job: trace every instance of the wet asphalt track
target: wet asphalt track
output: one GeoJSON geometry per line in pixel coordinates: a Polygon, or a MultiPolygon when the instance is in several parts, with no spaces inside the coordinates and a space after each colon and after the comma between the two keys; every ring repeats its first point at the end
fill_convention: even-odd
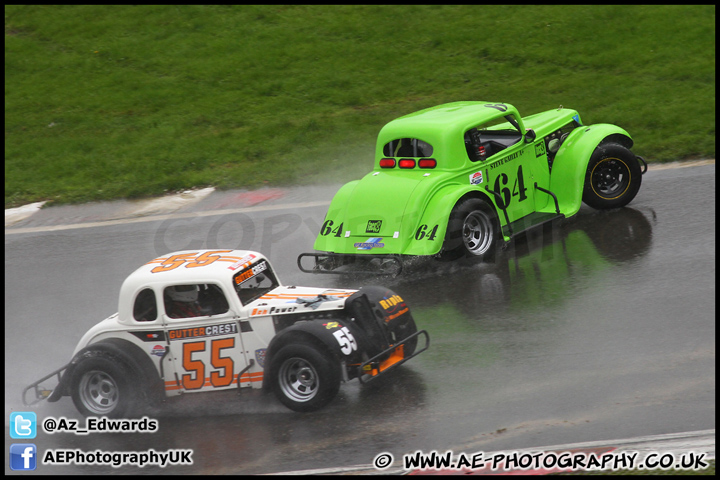
{"type": "MultiPolygon", "coordinates": [[[[126,275],[153,256],[185,248],[253,248],[267,253],[284,284],[355,288],[371,282],[390,286],[408,302],[419,326],[430,331],[431,349],[367,389],[354,382],[344,385],[337,399],[323,411],[304,415],[289,412],[273,398],[250,392],[238,398],[234,393],[185,398],[147,414],[161,422],[157,434],[41,434],[34,440],[40,451],[61,447],[113,451],[193,449],[194,466],[160,468],[155,467],[39,466],[35,473],[267,473],[369,464],[378,453],[389,452],[397,458],[416,451],[495,451],[715,429],[715,164],[649,170],[637,198],[625,209],[599,213],[584,207],[575,218],[512,244],[490,264],[414,262],[400,278],[356,278],[304,274],[297,269],[295,258],[310,248],[336,186],[308,189],[213,193],[194,202],[166,205],[144,202],[117,202],[45,209],[12,224],[5,230],[5,395],[6,429],[10,413],[23,410],[19,395],[23,386],[65,363],[79,338],[90,326],[117,310],[117,292],[126,275]]],[[[39,419],[49,416],[79,418],[69,398],[54,404],[44,404],[35,409],[39,419]]],[[[12,441],[6,433],[6,453],[12,441]]]]}

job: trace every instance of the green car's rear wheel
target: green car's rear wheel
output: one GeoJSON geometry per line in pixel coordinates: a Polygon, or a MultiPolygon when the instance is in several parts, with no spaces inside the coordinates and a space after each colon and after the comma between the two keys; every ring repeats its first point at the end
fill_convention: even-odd
{"type": "Polygon", "coordinates": [[[617,144],[606,144],[598,147],[593,154],[588,165],[583,192],[583,200],[588,206],[598,209],[607,209],[623,207],[633,200],[640,188],[642,176],[640,165],[636,157],[629,149],[617,144]]]}
{"type": "Polygon", "coordinates": [[[441,258],[450,260],[464,256],[487,258],[493,254],[498,241],[499,224],[495,213],[488,203],[476,198],[469,198],[457,204],[450,215],[441,258]]]}

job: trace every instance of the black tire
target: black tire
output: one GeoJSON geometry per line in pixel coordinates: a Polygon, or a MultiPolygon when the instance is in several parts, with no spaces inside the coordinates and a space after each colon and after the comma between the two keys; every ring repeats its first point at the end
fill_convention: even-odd
{"type": "Polygon", "coordinates": [[[641,185],[642,176],[640,164],[636,157],[629,149],[617,144],[606,144],[598,146],[592,155],[587,168],[583,193],[583,201],[589,206],[596,209],[609,209],[623,207],[632,201],[638,192],[641,185]]]}
{"type": "Polygon", "coordinates": [[[463,256],[483,258],[490,258],[494,253],[498,242],[499,232],[499,223],[494,209],[486,202],[477,198],[469,198],[457,204],[450,215],[446,234],[440,259],[447,260],[453,260],[463,256]]]}
{"type": "Polygon", "coordinates": [[[136,401],[138,392],[134,386],[132,373],[129,367],[120,359],[115,356],[103,351],[88,351],[74,368],[72,373],[71,396],[76,407],[84,416],[106,416],[116,418],[127,416],[131,411],[136,401]]]}
{"type": "Polygon", "coordinates": [[[270,368],[272,375],[272,389],[279,400],[287,407],[298,412],[308,412],[318,410],[326,405],[335,398],[339,390],[341,377],[338,362],[328,354],[313,345],[305,343],[284,345],[272,358],[270,368]]]}

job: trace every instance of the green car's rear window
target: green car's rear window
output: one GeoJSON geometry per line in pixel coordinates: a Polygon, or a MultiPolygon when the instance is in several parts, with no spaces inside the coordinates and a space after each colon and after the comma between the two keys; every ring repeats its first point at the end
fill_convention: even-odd
{"type": "Polygon", "coordinates": [[[383,149],[383,155],[387,157],[430,157],[433,153],[433,147],[428,143],[418,139],[412,138],[403,138],[388,142],[383,149]]]}

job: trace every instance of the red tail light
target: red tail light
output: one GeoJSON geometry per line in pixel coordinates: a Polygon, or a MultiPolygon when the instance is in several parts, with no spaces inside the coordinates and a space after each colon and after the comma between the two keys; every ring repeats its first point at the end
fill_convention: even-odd
{"type": "Polygon", "coordinates": [[[431,169],[436,167],[437,163],[435,159],[431,158],[423,158],[419,160],[418,165],[421,168],[426,168],[431,169]]]}
{"type": "Polygon", "coordinates": [[[401,168],[405,168],[409,169],[415,167],[415,161],[414,159],[410,159],[404,158],[406,159],[400,159],[399,162],[399,167],[401,168]]]}
{"type": "Polygon", "coordinates": [[[379,164],[381,168],[394,168],[395,166],[395,160],[391,158],[384,158],[380,160],[379,164]]]}

